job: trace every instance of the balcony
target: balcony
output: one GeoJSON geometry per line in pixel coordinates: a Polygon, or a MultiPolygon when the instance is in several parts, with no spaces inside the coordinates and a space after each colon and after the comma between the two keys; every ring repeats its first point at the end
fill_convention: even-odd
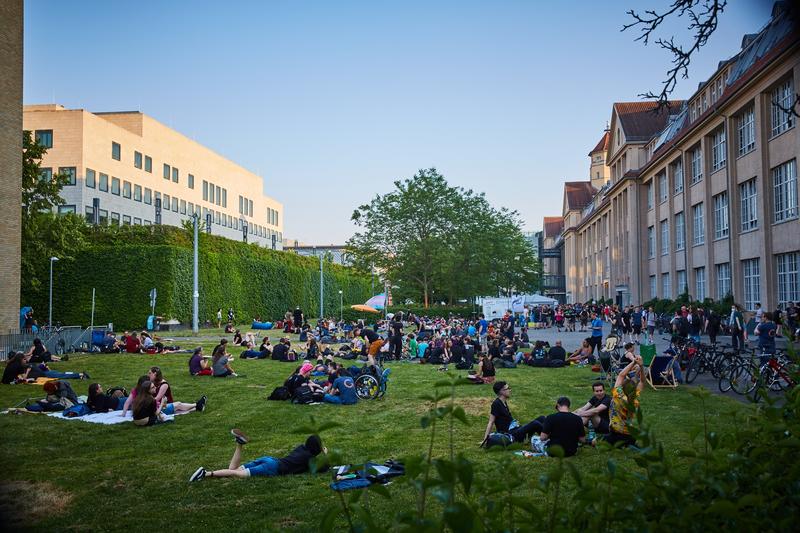
{"type": "Polygon", "coordinates": [[[565,275],[551,275],[547,274],[541,276],[541,282],[540,286],[543,291],[554,291],[565,292],[565,275]]]}

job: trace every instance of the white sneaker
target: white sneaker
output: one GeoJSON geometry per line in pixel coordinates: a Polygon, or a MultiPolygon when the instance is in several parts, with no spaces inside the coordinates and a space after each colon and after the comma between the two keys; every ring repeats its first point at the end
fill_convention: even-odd
{"type": "Polygon", "coordinates": [[[203,467],[199,467],[192,475],[189,480],[189,482],[195,482],[204,479],[205,475],[206,475],[206,471],[203,467]]]}

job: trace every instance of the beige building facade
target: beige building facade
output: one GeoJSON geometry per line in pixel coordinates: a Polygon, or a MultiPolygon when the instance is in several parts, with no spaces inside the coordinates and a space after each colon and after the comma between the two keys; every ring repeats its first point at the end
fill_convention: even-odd
{"type": "Polygon", "coordinates": [[[69,175],[71,179],[61,194],[66,203],[58,208],[60,213],[72,212],[86,215],[87,219],[103,224],[141,225],[164,224],[179,226],[196,212],[204,222],[210,221],[211,233],[237,240],[244,240],[264,246],[282,249],[284,212],[282,204],[263,194],[262,178],[141,112],[114,112],[94,113],[79,109],[66,109],[59,105],[25,105],[22,128],[34,132],[36,139],[49,148],[41,164],[44,179],[59,172],[69,175]]]}
{"type": "Polygon", "coordinates": [[[8,208],[0,210],[0,334],[19,330],[20,294],[21,219],[22,149],[23,47],[23,0],[4,0],[0,5],[0,77],[0,197],[8,208]]]}

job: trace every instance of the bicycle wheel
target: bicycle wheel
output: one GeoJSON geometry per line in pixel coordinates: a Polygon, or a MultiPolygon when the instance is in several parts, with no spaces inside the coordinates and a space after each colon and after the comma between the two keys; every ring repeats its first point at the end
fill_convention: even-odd
{"type": "Polygon", "coordinates": [[[758,379],[755,372],[752,364],[746,362],[736,366],[732,371],[730,375],[730,380],[732,388],[735,392],[741,395],[746,395],[753,391],[756,387],[758,383],[758,379]]]}
{"type": "Polygon", "coordinates": [[[769,383],[769,389],[776,392],[783,391],[790,389],[793,385],[788,368],[784,365],[779,365],[777,368],[771,369],[771,380],[769,383]]]}
{"type": "Polygon", "coordinates": [[[693,382],[699,374],[702,366],[701,357],[699,354],[695,354],[695,356],[691,358],[685,372],[685,381],[688,385],[693,382]]]}
{"type": "Polygon", "coordinates": [[[724,360],[717,369],[718,379],[718,387],[720,392],[727,393],[732,389],[731,374],[735,367],[729,360],[724,360]]]}

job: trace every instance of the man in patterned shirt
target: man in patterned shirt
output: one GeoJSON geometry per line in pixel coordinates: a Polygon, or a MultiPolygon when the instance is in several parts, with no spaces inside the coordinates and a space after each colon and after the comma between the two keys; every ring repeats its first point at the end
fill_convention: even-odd
{"type": "Polygon", "coordinates": [[[636,443],[629,431],[639,406],[639,397],[645,383],[644,368],[641,356],[637,356],[618,374],[612,393],[610,424],[610,433],[604,437],[605,441],[613,446],[619,443],[623,448],[636,443]],[[638,375],[638,383],[636,377],[638,375]]]}

